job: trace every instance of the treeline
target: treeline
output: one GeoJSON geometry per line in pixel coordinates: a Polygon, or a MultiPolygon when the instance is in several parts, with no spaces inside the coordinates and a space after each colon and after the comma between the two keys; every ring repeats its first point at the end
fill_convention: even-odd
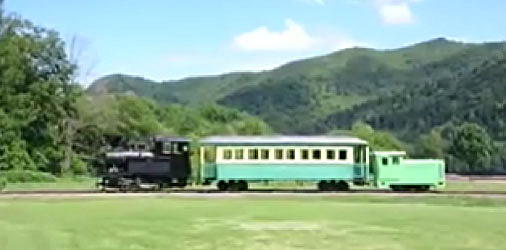
{"type": "Polygon", "coordinates": [[[70,61],[65,49],[65,45],[56,32],[38,26],[17,16],[0,11],[0,188],[6,180],[11,182],[26,181],[53,181],[55,176],[90,174],[95,160],[100,158],[100,154],[109,149],[112,139],[117,137],[134,138],[159,134],[188,136],[194,138],[215,134],[269,134],[272,130],[263,121],[239,111],[214,105],[197,108],[185,107],[177,104],[161,105],[149,100],[130,95],[116,95],[88,96],[76,81],[77,67],[70,61]]]}

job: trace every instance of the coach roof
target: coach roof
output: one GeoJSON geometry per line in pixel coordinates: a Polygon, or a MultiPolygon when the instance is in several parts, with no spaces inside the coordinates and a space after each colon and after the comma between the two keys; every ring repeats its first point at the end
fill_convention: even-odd
{"type": "Polygon", "coordinates": [[[358,138],[349,136],[212,136],[203,139],[199,142],[204,145],[367,145],[367,142],[358,138]]]}

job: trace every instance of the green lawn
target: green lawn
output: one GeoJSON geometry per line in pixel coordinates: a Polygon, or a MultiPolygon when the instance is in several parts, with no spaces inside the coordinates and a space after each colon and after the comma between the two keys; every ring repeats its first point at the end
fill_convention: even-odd
{"type": "Polygon", "coordinates": [[[459,249],[506,249],[506,200],[493,200],[454,198],[438,198],[320,197],[278,198],[120,198],[52,200],[0,200],[0,250],[59,249],[107,249],[114,250],[137,249],[300,249],[459,249]]]}
{"type": "Polygon", "coordinates": [[[87,177],[82,177],[78,178],[60,178],[56,182],[38,183],[8,183],[5,189],[7,191],[17,191],[24,190],[28,191],[33,190],[75,190],[94,189],[95,185],[96,179],[87,177]]]}
{"type": "Polygon", "coordinates": [[[465,182],[447,182],[446,184],[446,188],[443,190],[456,191],[501,191],[506,192],[506,182],[482,181],[471,181],[467,182],[463,181],[465,182]]]}

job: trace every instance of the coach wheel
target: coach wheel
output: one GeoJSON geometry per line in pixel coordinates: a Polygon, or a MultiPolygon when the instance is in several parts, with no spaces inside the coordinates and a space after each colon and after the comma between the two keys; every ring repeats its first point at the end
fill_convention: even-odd
{"type": "Polygon", "coordinates": [[[349,184],[347,182],[343,181],[339,181],[336,185],[337,192],[338,191],[348,191],[349,189],[349,184]]]}
{"type": "Polygon", "coordinates": [[[226,191],[228,188],[228,184],[224,181],[222,180],[218,182],[217,185],[218,190],[222,191],[226,191]]]}
{"type": "Polygon", "coordinates": [[[424,192],[429,191],[430,187],[431,186],[425,185],[421,185],[423,186],[419,186],[415,189],[418,191],[424,192]]]}
{"type": "Polygon", "coordinates": [[[241,191],[241,186],[240,181],[237,181],[231,180],[228,182],[228,186],[227,190],[230,191],[241,191]]]}
{"type": "Polygon", "coordinates": [[[338,186],[335,180],[332,180],[328,182],[327,185],[327,189],[331,191],[339,191],[338,186]]]}
{"type": "Polygon", "coordinates": [[[246,181],[242,180],[237,183],[238,187],[238,190],[241,191],[247,191],[248,189],[248,185],[246,181]]]}
{"type": "Polygon", "coordinates": [[[323,191],[328,191],[330,190],[330,186],[329,183],[328,183],[325,181],[320,181],[318,184],[318,190],[323,191]]]}

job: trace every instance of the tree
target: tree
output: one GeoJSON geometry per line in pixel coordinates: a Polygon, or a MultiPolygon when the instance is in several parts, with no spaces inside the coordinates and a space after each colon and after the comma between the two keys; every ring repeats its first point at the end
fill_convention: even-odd
{"type": "Polygon", "coordinates": [[[476,124],[470,123],[465,123],[457,127],[450,149],[450,153],[454,156],[466,162],[471,172],[477,172],[489,166],[488,162],[494,150],[493,143],[486,131],[483,128],[476,124]]]}
{"type": "Polygon", "coordinates": [[[367,141],[372,149],[377,150],[403,150],[403,145],[397,138],[391,134],[387,132],[381,132],[375,131],[372,127],[367,124],[360,122],[356,122],[352,127],[351,133],[355,136],[367,141]]]}
{"type": "Polygon", "coordinates": [[[62,153],[61,155],[62,133],[65,129],[64,120],[76,115],[74,106],[77,90],[70,80],[76,67],[68,61],[63,42],[56,32],[37,26],[30,22],[12,14],[7,15],[0,11],[0,69],[0,113],[4,119],[0,123],[0,127],[5,128],[0,135],[0,141],[9,141],[0,148],[0,165],[7,166],[13,166],[15,161],[31,168],[35,166],[39,169],[61,174],[62,153]]]}
{"type": "Polygon", "coordinates": [[[421,135],[417,144],[419,148],[421,154],[426,157],[429,157],[437,159],[443,159],[445,155],[445,150],[446,144],[445,140],[441,137],[440,133],[434,130],[431,131],[431,132],[427,134],[421,135]]]}

